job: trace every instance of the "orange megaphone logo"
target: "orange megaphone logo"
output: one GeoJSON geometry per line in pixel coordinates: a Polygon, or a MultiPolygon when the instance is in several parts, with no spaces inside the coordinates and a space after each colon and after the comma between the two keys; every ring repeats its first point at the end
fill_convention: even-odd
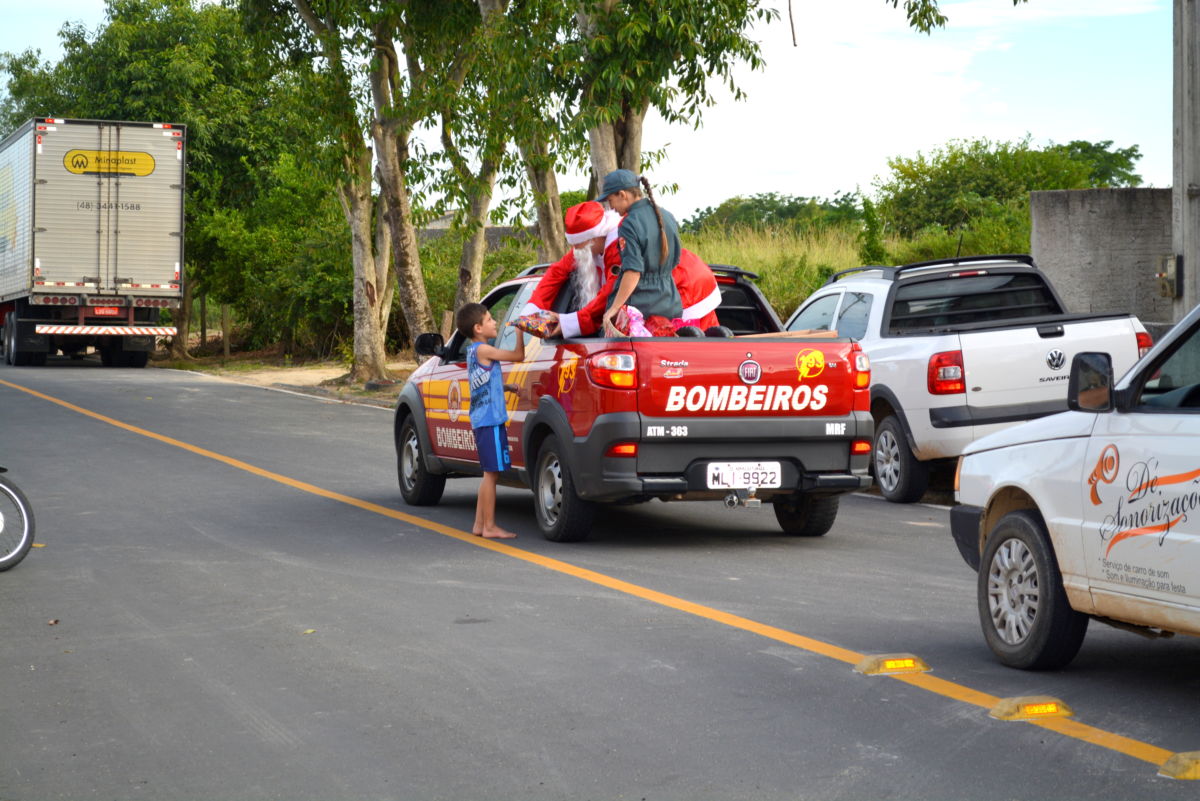
{"type": "Polygon", "coordinates": [[[1111,484],[1117,476],[1119,468],[1119,455],[1118,450],[1114,444],[1109,444],[1104,448],[1094,469],[1088,478],[1088,482],[1091,487],[1091,500],[1093,505],[1100,505],[1102,501],[1099,495],[1099,486],[1101,482],[1111,484]]]}

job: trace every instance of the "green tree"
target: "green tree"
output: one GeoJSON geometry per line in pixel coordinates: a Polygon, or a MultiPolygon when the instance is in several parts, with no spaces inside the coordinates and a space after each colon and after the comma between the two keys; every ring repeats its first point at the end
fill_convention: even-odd
{"type": "Polygon", "coordinates": [[[929,226],[956,231],[979,219],[1003,213],[1010,203],[1027,208],[1029,191],[1089,188],[1090,164],[1075,159],[1058,149],[1039,150],[1032,147],[1027,137],[1019,142],[993,142],[987,139],[955,140],[929,154],[889,159],[890,174],[877,182],[880,214],[889,228],[900,236],[910,237],[929,226]]]}
{"type": "Polygon", "coordinates": [[[861,219],[857,193],[837,193],[833,199],[810,198],[772,193],[761,193],[749,197],[737,196],[722,202],[719,206],[705,208],[683,223],[682,228],[689,232],[699,232],[706,228],[730,229],[736,226],[745,226],[757,229],[787,227],[799,230],[809,230],[832,225],[855,224],[861,219]]]}
{"type": "Polygon", "coordinates": [[[1112,140],[1097,142],[1076,140],[1064,145],[1052,145],[1046,149],[1063,153],[1072,159],[1089,165],[1090,169],[1088,180],[1090,186],[1094,188],[1121,187],[1132,187],[1141,186],[1142,177],[1134,172],[1135,162],[1141,158],[1140,148],[1136,145],[1126,148],[1114,149],[1112,140]]]}
{"type": "MultiPolygon", "coordinates": [[[[282,145],[281,134],[261,123],[269,108],[264,80],[270,81],[271,67],[244,37],[239,17],[234,10],[213,4],[193,5],[192,0],[108,0],[106,24],[91,32],[81,25],[65,25],[60,34],[65,56],[56,64],[40,62],[36,53],[4,54],[2,66],[8,74],[7,123],[42,115],[106,119],[168,122],[187,125],[189,163],[186,202],[186,293],[196,285],[213,287],[221,300],[233,300],[236,283],[228,273],[241,269],[206,234],[208,218],[230,209],[245,208],[253,199],[255,184],[251,165],[270,158],[282,145]]],[[[189,302],[184,303],[176,319],[181,334],[174,343],[176,355],[185,355],[189,302]]]]}

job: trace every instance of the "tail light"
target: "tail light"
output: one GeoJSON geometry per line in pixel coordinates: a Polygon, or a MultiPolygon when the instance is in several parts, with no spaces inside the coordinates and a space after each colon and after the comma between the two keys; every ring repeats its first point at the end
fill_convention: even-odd
{"type": "Polygon", "coordinates": [[[854,440],[851,446],[851,454],[870,454],[872,446],[870,440],[854,440]]]}
{"type": "Polygon", "coordinates": [[[1150,334],[1146,332],[1136,332],[1136,339],[1138,347],[1138,357],[1140,358],[1146,355],[1153,346],[1153,340],[1150,334]]]}
{"type": "Polygon", "coordinates": [[[632,389],[637,387],[636,359],[633,353],[625,352],[610,352],[596,354],[590,357],[587,364],[587,372],[592,382],[600,386],[622,389],[632,389]]]}
{"type": "Polygon", "coordinates": [[[853,369],[853,387],[856,389],[864,389],[870,386],[870,360],[866,353],[861,351],[861,346],[856,343],[852,347],[851,358],[853,369]]]}
{"type": "Polygon", "coordinates": [[[631,442],[622,442],[610,446],[606,452],[606,456],[613,457],[636,457],[638,450],[637,443],[631,442]]]}
{"type": "Polygon", "coordinates": [[[949,351],[932,354],[928,363],[928,390],[930,394],[941,395],[965,393],[965,380],[964,369],[961,351],[949,351]]]}

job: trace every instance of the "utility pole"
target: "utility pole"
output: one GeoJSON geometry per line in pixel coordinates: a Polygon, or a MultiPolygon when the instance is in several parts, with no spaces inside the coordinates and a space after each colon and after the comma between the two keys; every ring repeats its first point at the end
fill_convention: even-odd
{"type": "Polygon", "coordinates": [[[1177,268],[1183,270],[1182,290],[1174,300],[1174,316],[1178,321],[1200,302],[1200,11],[1197,0],[1174,0],[1174,109],[1173,244],[1177,268]]]}

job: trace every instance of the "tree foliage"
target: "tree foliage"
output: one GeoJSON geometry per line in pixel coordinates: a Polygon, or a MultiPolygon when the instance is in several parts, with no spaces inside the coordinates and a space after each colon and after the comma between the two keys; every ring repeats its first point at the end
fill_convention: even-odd
{"type": "Polygon", "coordinates": [[[785,195],[777,193],[761,193],[750,196],[736,196],[723,202],[716,207],[707,207],[683,223],[683,231],[698,232],[706,228],[730,229],[737,226],[745,226],[758,229],[785,227],[800,230],[856,222],[862,218],[858,193],[839,193],[830,199],[785,195]]]}
{"type": "Polygon", "coordinates": [[[928,227],[956,230],[969,225],[972,221],[1000,213],[1010,204],[1027,204],[1029,191],[1039,190],[1088,188],[1092,166],[1058,149],[1036,150],[1027,138],[1017,142],[994,142],[986,139],[955,140],[927,155],[919,153],[914,157],[896,157],[888,160],[891,173],[877,182],[880,212],[890,230],[908,238],[928,227]]]}

